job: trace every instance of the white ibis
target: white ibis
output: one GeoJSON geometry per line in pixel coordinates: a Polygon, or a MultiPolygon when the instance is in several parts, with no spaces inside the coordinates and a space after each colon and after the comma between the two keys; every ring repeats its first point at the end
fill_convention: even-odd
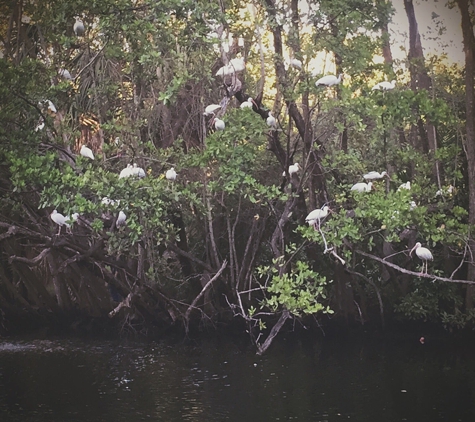
{"type": "Polygon", "coordinates": [[[290,62],[291,66],[297,69],[301,70],[302,68],[302,63],[299,59],[293,58],[290,62]]]}
{"type": "Polygon", "coordinates": [[[57,110],[55,106],[52,101],[49,100],[39,101],[38,105],[42,108],[46,105],[47,105],[47,112],[52,115],[57,113],[57,110]]]}
{"type": "Polygon", "coordinates": [[[134,163],[131,170],[132,174],[133,175],[138,177],[139,178],[143,178],[147,175],[146,174],[143,168],[139,167],[138,167],[136,163],[134,163]]]}
{"type": "MultiPolygon", "coordinates": [[[[288,171],[289,175],[292,177],[293,174],[297,173],[300,169],[299,163],[296,163],[289,166],[288,171]]],[[[285,176],[285,170],[282,175],[285,176]]]]}
{"type": "Polygon", "coordinates": [[[380,179],[388,175],[386,171],[384,171],[381,173],[380,173],[376,171],[371,171],[366,174],[363,175],[363,178],[368,181],[380,179]]]}
{"type": "Polygon", "coordinates": [[[173,181],[176,180],[177,174],[173,167],[167,171],[165,175],[166,179],[169,180],[173,181]]]}
{"type": "Polygon", "coordinates": [[[130,164],[128,164],[127,167],[122,170],[119,175],[119,179],[124,178],[125,178],[129,177],[133,175],[133,166],[130,164]]]}
{"type": "Polygon", "coordinates": [[[221,131],[223,131],[225,128],[225,122],[222,120],[218,118],[215,118],[214,125],[216,130],[221,131]]]}
{"type": "Polygon", "coordinates": [[[338,85],[342,81],[343,75],[344,74],[339,74],[338,78],[334,75],[328,75],[321,78],[317,80],[315,84],[317,87],[320,86],[325,86],[329,87],[334,85],[338,85]]]}
{"type": "Polygon", "coordinates": [[[59,76],[60,76],[65,79],[70,81],[73,80],[73,79],[70,73],[67,69],[62,69],[61,67],[58,72],[59,76]]]}
{"type": "Polygon", "coordinates": [[[126,214],[121,210],[119,213],[118,217],[116,221],[116,226],[118,227],[124,224],[125,224],[126,218],[126,214]]]}
{"type": "Polygon", "coordinates": [[[273,129],[277,128],[277,121],[276,119],[272,114],[270,110],[268,113],[268,116],[266,120],[267,125],[273,129]]]}
{"type": "Polygon", "coordinates": [[[253,108],[253,105],[255,105],[257,109],[258,108],[256,103],[255,102],[252,97],[249,97],[248,100],[245,101],[240,104],[240,108],[242,109],[247,108],[253,108]]]}
{"type": "Polygon", "coordinates": [[[78,37],[83,35],[85,31],[85,27],[83,22],[80,18],[76,16],[75,18],[75,22],[73,26],[73,29],[76,36],[78,36],[78,37]]]}
{"type": "Polygon", "coordinates": [[[321,221],[328,216],[329,212],[331,212],[330,208],[328,206],[324,206],[324,207],[320,209],[316,209],[310,212],[304,221],[308,222],[309,226],[313,226],[316,231],[320,226],[321,221]]]}
{"type": "Polygon", "coordinates": [[[69,225],[65,216],[60,213],[57,212],[57,210],[53,210],[53,211],[50,215],[51,218],[53,222],[54,222],[59,226],[58,235],[60,234],[61,228],[64,224],[67,227],[69,227],[69,225]]]}
{"type": "Polygon", "coordinates": [[[402,189],[411,190],[411,184],[409,180],[408,182],[401,184],[397,190],[397,191],[401,191],[402,189]]]}
{"type": "Polygon", "coordinates": [[[44,128],[45,124],[45,123],[42,117],[41,117],[38,123],[35,127],[34,131],[36,132],[40,131],[44,128]]]}
{"type": "Polygon", "coordinates": [[[84,145],[82,145],[80,151],[80,155],[84,157],[88,158],[92,160],[94,160],[94,155],[91,149],[87,147],[84,145]]]}
{"type": "Polygon", "coordinates": [[[357,183],[351,187],[351,191],[362,192],[367,192],[371,191],[373,184],[372,182],[367,182],[369,183],[360,182],[362,183],[357,183]]]}
{"type": "Polygon", "coordinates": [[[414,251],[418,258],[422,260],[423,264],[421,274],[427,274],[428,266],[428,261],[432,261],[433,260],[433,256],[430,250],[422,246],[420,242],[417,242],[411,250],[409,254],[411,256],[412,252],[414,251]],[[425,273],[424,270],[424,266],[425,268],[425,273]]]}
{"type": "Polygon", "coordinates": [[[208,105],[205,109],[204,116],[212,115],[216,114],[214,113],[221,108],[221,106],[217,104],[210,104],[212,105],[208,105]]]}
{"type": "Polygon", "coordinates": [[[384,81],[376,84],[376,85],[372,87],[372,90],[377,90],[386,91],[394,89],[396,84],[396,80],[392,80],[391,82],[384,81]]]}
{"type": "Polygon", "coordinates": [[[66,217],[66,224],[68,228],[70,224],[77,222],[77,221],[79,217],[79,213],[76,212],[76,213],[71,214],[70,216],[66,217]]]}
{"type": "Polygon", "coordinates": [[[225,76],[231,75],[235,73],[243,71],[245,68],[245,63],[243,59],[241,58],[235,58],[230,61],[229,64],[222,67],[217,71],[215,75],[218,76],[224,77],[225,76]]]}
{"type": "Polygon", "coordinates": [[[101,203],[104,205],[109,205],[113,206],[117,204],[118,205],[120,204],[120,200],[112,200],[106,196],[102,198],[101,203]]]}
{"type": "Polygon", "coordinates": [[[436,192],[436,196],[444,196],[444,195],[446,192],[449,196],[453,194],[454,190],[455,189],[453,185],[449,185],[447,188],[443,187],[444,188],[440,189],[436,192]]]}

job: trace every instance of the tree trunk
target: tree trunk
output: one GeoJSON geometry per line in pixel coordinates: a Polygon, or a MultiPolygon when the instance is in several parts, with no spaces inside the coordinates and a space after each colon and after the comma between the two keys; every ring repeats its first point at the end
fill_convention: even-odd
{"type": "Polygon", "coordinates": [[[384,59],[385,64],[392,69],[393,62],[392,51],[391,53],[390,42],[390,37],[389,33],[388,22],[386,21],[383,26],[382,29],[382,35],[383,39],[382,52],[384,59]]]}
{"type": "MultiPolygon", "coordinates": [[[[468,0],[456,0],[457,4],[460,9],[462,17],[462,24],[463,40],[465,56],[465,73],[466,95],[465,99],[466,109],[466,129],[465,150],[467,158],[469,197],[469,224],[473,227],[475,224],[475,118],[474,63],[475,37],[473,31],[473,24],[470,17],[468,0]]],[[[466,292],[465,305],[467,310],[472,309],[475,293],[475,285],[469,285],[466,292]]],[[[475,264],[472,259],[469,264],[468,269],[467,279],[471,281],[475,280],[475,264]]],[[[475,241],[471,232],[469,238],[469,246],[471,253],[468,255],[473,257],[475,251],[475,241]]]]}
{"type": "MultiPolygon", "coordinates": [[[[427,72],[425,65],[425,60],[413,4],[413,0],[404,0],[404,4],[409,23],[409,52],[408,56],[409,62],[409,67],[411,78],[411,89],[416,92],[423,90],[430,92],[432,85],[431,79],[427,72]]],[[[427,118],[425,122],[419,117],[418,124],[419,134],[420,138],[419,149],[426,153],[431,153],[433,157],[436,153],[437,147],[436,132],[435,127],[427,118]]],[[[435,180],[440,189],[438,162],[434,159],[433,175],[435,180]]]]}

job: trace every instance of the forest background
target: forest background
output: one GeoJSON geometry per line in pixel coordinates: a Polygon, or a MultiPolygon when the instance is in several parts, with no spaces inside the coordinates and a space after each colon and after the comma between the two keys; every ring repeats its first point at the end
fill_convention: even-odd
{"type": "MultiPolygon", "coordinates": [[[[151,0],[54,1],[19,0],[0,4],[0,71],[0,324],[4,333],[49,324],[61,324],[71,329],[111,326],[121,332],[162,333],[173,327],[185,331],[234,325],[247,332],[258,353],[263,353],[282,329],[324,327],[329,321],[384,326],[393,321],[426,321],[454,330],[474,328],[475,240],[472,233],[475,216],[474,9],[471,0],[458,0],[444,5],[457,14],[462,29],[464,61],[453,63],[442,54],[425,54],[412,0],[402,1],[409,26],[408,49],[393,56],[394,32],[389,30],[394,11],[391,1],[345,0],[301,2],[294,0],[229,1],[151,0]],[[421,273],[421,261],[409,252],[417,242],[430,249],[434,258],[427,273],[421,273]],[[369,193],[349,190],[370,171],[387,172],[387,176],[375,180],[369,193]],[[310,211],[328,206],[331,211],[321,224],[309,225],[305,220],[310,211]],[[315,86],[317,79],[331,73],[344,75],[341,83],[330,87],[315,86]],[[120,172],[134,163],[144,171],[146,177],[119,177],[120,172]],[[396,80],[394,90],[371,90],[378,82],[396,80]],[[62,228],[50,218],[54,209],[66,217],[62,228]],[[83,144],[93,151],[94,161],[79,153],[83,144]],[[74,30],[75,16],[84,23],[84,33],[74,30]],[[210,103],[220,106],[213,114],[204,113],[210,103]],[[176,181],[164,176],[173,167],[177,173],[176,181]],[[215,130],[215,119],[224,121],[225,130],[215,130]],[[267,125],[270,111],[277,121],[276,127],[267,125]],[[239,107],[250,97],[254,100],[251,108],[239,107]],[[300,164],[297,173],[289,174],[289,165],[300,164]],[[245,61],[245,70],[228,67],[245,61]]],[[[432,13],[436,40],[446,31],[438,13],[432,13]]]]}

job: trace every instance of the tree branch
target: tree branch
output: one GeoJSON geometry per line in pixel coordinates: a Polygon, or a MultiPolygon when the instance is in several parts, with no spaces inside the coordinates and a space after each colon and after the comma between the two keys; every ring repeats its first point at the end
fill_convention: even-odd
{"type": "Polygon", "coordinates": [[[49,253],[50,249],[51,248],[46,248],[38,255],[35,258],[31,259],[26,258],[17,256],[14,255],[9,257],[9,261],[10,263],[15,261],[25,263],[30,266],[34,266],[38,265],[45,256],[49,253]]]}
{"type": "Polygon", "coordinates": [[[186,311],[184,316],[186,329],[186,332],[188,332],[188,324],[189,316],[193,308],[195,308],[197,303],[212,284],[215,280],[219,278],[222,273],[227,265],[227,261],[225,259],[222,264],[220,269],[218,271],[206,284],[198,295],[193,301],[186,311]]]}
{"type": "Polygon", "coordinates": [[[435,280],[455,283],[468,284],[475,284],[475,281],[463,280],[456,280],[449,278],[441,277],[429,274],[423,274],[408,270],[401,267],[385,260],[374,255],[369,254],[359,250],[354,250],[358,254],[364,256],[384,264],[385,265],[395,269],[405,274],[416,276],[416,277],[427,278],[435,280]]]}

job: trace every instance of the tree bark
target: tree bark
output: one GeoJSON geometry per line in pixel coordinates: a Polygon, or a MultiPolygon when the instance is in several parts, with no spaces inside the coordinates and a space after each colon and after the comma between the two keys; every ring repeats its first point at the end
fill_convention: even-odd
{"type": "MultiPolygon", "coordinates": [[[[465,98],[466,116],[466,122],[465,126],[466,130],[465,149],[467,159],[469,198],[469,224],[473,227],[475,224],[475,116],[474,63],[475,39],[473,28],[473,22],[471,21],[469,9],[469,0],[456,0],[458,6],[461,12],[462,22],[463,41],[465,57],[465,74],[466,94],[465,98]]],[[[473,307],[475,292],[475,285],[469,285],[466,291],[465,304],[467,311],[473,307]]],[[[469,263],[467,278],[471,281],[475,281],[475,264],[472,259],[469,263]]],[[[470,233],[469,240],[469,248],[471,252],[468,256],[472,256],[475,252],[475,241],[473,237],[473,233],[470,233]]]]}
{"type": "MultiPolygon", "coordinates": [[[[413,4],[413,0],[404,0],[404,4],[409,23],[409,55],[408,53],[410,76],[411,74],[411,89],[416,92],[423,90],[430,92],[432,85],[432,81],[426,70],[425,63],[425,59],[422,46],[413,4]]],[[[420,140],[419,149],[425,153],[434,155],[437,149],[437,143],[435,126],[427,119],[425,122],[420,117],[417,125],[418,127],[420,140]]],[[[438,162],[434,159],[433,175],[440,189],[438,162]]]]}

